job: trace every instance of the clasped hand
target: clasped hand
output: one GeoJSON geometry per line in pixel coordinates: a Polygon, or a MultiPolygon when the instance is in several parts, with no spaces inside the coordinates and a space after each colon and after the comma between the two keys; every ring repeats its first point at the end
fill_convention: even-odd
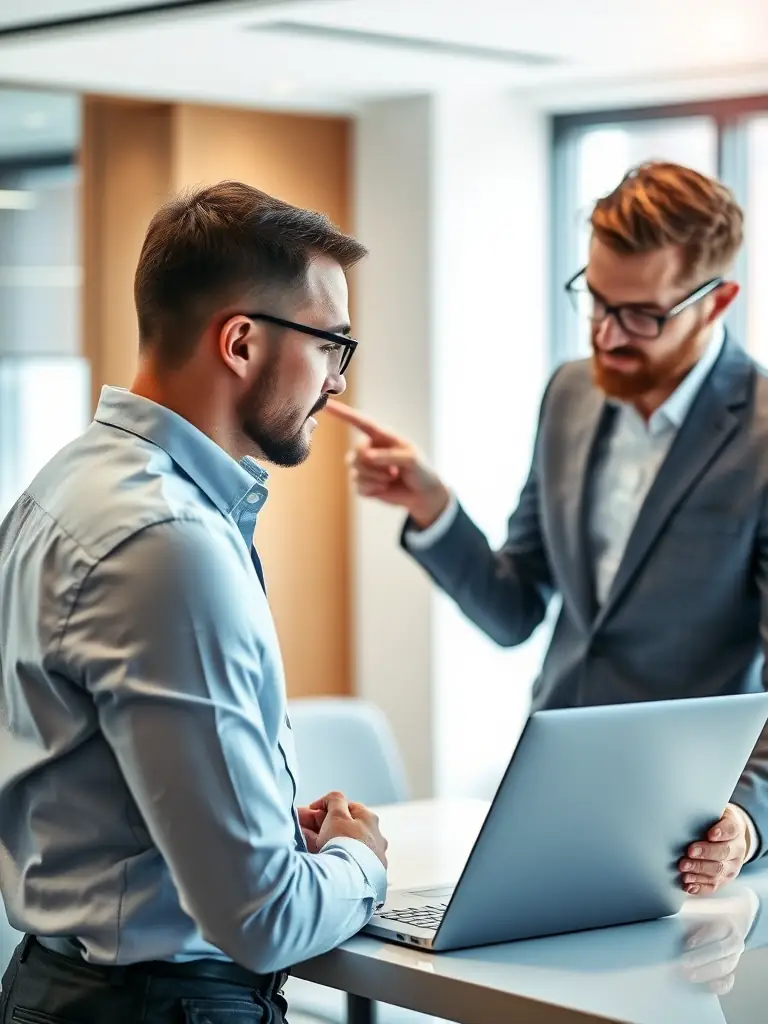
{"type": "Polygon", "coordinates": [[[376,814],[362,804],[348,801],[340,792],[331,792],[308,806],[298,808],[299,821],[309,853],[318,853],[329,840],[345,837],[361,841],[373,851],[385,867],[387,866],[386,852],[388,845],[379,828],[379,820],[376,814]]]}

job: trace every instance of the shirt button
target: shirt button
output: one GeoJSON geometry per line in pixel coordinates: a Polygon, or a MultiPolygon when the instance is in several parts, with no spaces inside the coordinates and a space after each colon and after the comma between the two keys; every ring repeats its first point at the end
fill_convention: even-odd
{"type": "Polygon", "coordinates": [[[247,502],[251,504],[255,504],[259,502],[260,498],[259,494],[255,492],[250,492],[247,497],[247,502]]]}

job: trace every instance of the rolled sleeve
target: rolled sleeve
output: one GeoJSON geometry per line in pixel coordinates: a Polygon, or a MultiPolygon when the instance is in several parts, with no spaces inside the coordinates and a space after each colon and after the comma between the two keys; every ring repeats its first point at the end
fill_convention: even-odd
{"type": "Polygon", "coordinates": [[[283,681],[274,625],[240,539],[193,520],[151,525],[96,564],[84,582],[64,639],[96,706],[101,727],[154,842],[170,872],[184,910],[192,917],[204,938],[234,960],[257,972],[279,970],[327,951],[358,931],[370,919],[381,892],[382,880],[364,850],[353,853],[337,840],[322,857],[296,849],[293,810],[280,791],[281,757],[278,744],[283,681]]]}

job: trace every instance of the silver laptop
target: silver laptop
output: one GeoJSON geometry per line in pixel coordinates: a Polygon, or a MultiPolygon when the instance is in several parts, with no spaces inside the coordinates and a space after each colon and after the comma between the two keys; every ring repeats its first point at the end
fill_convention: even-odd
{"type": "Polygon", "coordinates": [[[675,866],[689,843],[701,835],[721,816],[768,717],[768,693],[738,695],[544,711],[530,716],[458,882],[391,891],[385,905],[364,930],[379,937],[435,952],[660,918],[678,912],[685,898],[675,866]]]}

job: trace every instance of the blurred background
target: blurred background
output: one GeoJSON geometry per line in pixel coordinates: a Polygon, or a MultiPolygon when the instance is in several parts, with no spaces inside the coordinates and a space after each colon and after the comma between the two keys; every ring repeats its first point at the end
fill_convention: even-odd
{"type": "MultiPolygon", "coordinates": [[[[731,315],[731,328],[758,359],[768,347],[768,122],[768,6],[755,0],[586,0],[578,5],[559,0],[289,0],[139,2],[113,0],[2,0],[0,7],[0,515],[52,453],[87,425],[102,384],[130,385],[137,353],[131,280],[143,234],[153,210],[179,187],[236,177],[299,205],[321,209],[368,245],[372,255],[353,277],[353,328],[361,343],[349,378],[349,400],[421,445],[496,543],[528,468],[539,397],[555,364],[584,353],[586,340],[564,299],[562,285],[585,260],[589,205],[640,159],[667,158],[722,176],[746,207],[748,242],[738,273],[746,295],[731,315]]],[[[393,726],[414,795],[490,795],[522,726],[548,627],[520,650],[500,651],[467,624],[398,550],[399,515],[351,498],[342,457],[351,439],[338,423],[322,422],[312,459],[298,470],[272,472],[271,496],[257,535],[283,646],[291,697],[360,695],[379,705],[393,726]]]]}

